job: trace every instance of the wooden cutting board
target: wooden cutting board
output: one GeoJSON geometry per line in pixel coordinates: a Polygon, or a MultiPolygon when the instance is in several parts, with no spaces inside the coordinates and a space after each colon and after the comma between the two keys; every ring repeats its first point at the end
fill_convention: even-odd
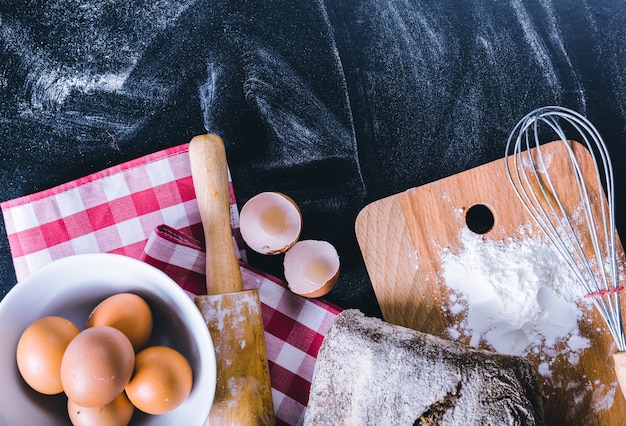
{"type": "MultiPolygon", "coordinates": [[[[504,158],[447,178],[418,187],[371,203],[360,212],[356,221],[356,234],[383,316],[386,321],[452,340],[448,330],[463,320],[462,316],[450,314],[450,297],[452,290],[447,286],[442,273],[442,249],[454,253],[463,250],[460,232],[471,225],[484,239],[504,244],[508,241],[542,237],[514,192],[507,178],[504,158]],[[479,205],[486,206],[493,217],[493,227],[487,232],[476,228],[476,223],[466,212],[477,210],[479,205]]],[[[594,309],[584,309],[580,308],[584,313],[578,324],[581,337],[589,339],[592,347],[580,350],[580,357],[577,363],[557,359],[552,366],[550,375],[538,375],[543,387],[545,418],[548,425],[623,425],[626,420],[626,401],[619,388],[613,370],[612,354],[615,350],[615,345],[602,319],[594,309]]],[[[565,184],[568,183],[562,145],[554,142],[544,145],[544,152],[552,155],[548,170],[565,184]]],[[[593,162],[587,151],[578,144],[573,145],[587,176],[593,176],[593,162]]],[[[538,369],[542,358],[551,355],[539,352],[525,355],[538,369]]],[[[576,196],[564,187],[566,203],[578,202],[576,196]]],[[[462,335],[455,340],[468,344],[472,336],[462,335]]],[[[490,219],[489,215],[479,214],[478,225],[490,219]]],[[[622,247],[619,243],[620,265],[625,265],[622,247]]],[[[484,342],[479,347],[490,349],[484,342]]]]}

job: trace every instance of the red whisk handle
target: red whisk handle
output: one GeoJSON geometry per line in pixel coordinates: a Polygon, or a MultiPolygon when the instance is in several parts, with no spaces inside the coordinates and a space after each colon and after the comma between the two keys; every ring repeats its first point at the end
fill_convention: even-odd
{"type": "Polygon", "coordinates": [[[623,286],[613,288],[609,289],[604,289],[584,295],[585,298],[600,297],[601,297],[619,292],[623,291],[623,286]]]}

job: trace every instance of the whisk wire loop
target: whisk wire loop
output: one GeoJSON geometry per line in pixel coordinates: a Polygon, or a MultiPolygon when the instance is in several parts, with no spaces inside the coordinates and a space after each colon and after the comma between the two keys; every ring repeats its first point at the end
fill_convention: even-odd
{"type": "Polygon", "coordinates": [[[575,277],[600,313],[607,325],[619,350],[626,351],[626,339],[623,322],[620,295],[617,243],[614,212],[614,193],[613,172],[607,148],[597,129],[585,117],[574,111],[560,106],[548,106],[530,112],[517,123],[510,135],[506,147],[506,169],[508,178],[515,192],[527,211],[571,270],[575,277]],[[576,208],[565,204],[559,195],[562,189],[557,183],[550,172],[550,159],[542,149],[541,137],[544,126],[555,135],[565,153],[569,183],[577,188],[572,192],[578,196],[576,208]],[[573,140],[586,149],[591,156],[595,178],[591,179],[581,165],[573,140]],[[576,134],[576,138],[568,138],[563,123],[576,134]]]}

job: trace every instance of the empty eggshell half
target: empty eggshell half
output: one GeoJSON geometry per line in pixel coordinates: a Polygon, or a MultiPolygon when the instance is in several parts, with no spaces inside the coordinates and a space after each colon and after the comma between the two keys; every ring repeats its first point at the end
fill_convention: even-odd
{"type": "Polygon", "coordinates": [[[312,298],[324,296],[333,288],[337,281],[339,275],[340,263],[338,254],[334,246],[326,241],[310,240],[303,240],[296,243],[285,253],[284,262],[284,270],[285,278],[291,291],[302,296],[312,298]]]}
{"type": "Polygon", "coordinates": [[[278,192],[263,192],[258,194],[245,203],[240,213],[240,229],[242,238],[251,249],[261,254],[272,255],[282,253],[292,247],[299,237],[302,227],[302,218],[300,210],[294,201],[286,195],[278,192]]]}

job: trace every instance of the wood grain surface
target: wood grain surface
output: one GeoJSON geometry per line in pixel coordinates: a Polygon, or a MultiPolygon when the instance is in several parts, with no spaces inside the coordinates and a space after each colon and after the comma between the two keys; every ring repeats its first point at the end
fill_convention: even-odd
{"type": "MultiPolygon", "coordinates": [[[[521,204],[507,179],[504,159],[502,159],[374,202],[364,208],[356,219],[356,234],[384,319],[389,322],[450,339],[447,329],[459,322],[459,317],[450,316],[448,307],[450,291],[442,275],[442,250],[457,254],[464,247],[460,239],[460,231],[467,226],[465,213],[473,206],[480,204],[487,206],[494,216],[494,226],[482,238],[505,244],[513,239],[542,238],[542,233],[534,227],[533,221],[521,204]]],[[[583,425],[622,425],[626,414],[626,401],[618,386],[613,367],[612,354],[616,349],[610,334],[596,310],[584,308],[579,324],[580,335],[591,341],[591,347],[581,351],[579,363],[569,363],[566,357],[553,360],[551,377],[539,376],[543,387],[546,425],[576,424],[583,425]],[[597,396],[601,394],[609,399],[600,404],[597,396]]],[[[544,145],[544,151],[554,155],[549,166],[565,193],[561,196],[570,208],[574,208],[577,198],[568,185],[565,163],[558,142],[544,145]]],[[[593,163],[586,150],[576,143],[576,154],[589,177],[593,163]]],[[[549,353],[538,352],[525,355],[536,367],[549,353]]],[[[457,340],[468,345],[471,336],[462,335],[457,340]]],[[[618,244],[620,265],[624,264],[623,248],[618,244]]],[[[483,348],[492,349],[481,342],[483,348]]]]}

